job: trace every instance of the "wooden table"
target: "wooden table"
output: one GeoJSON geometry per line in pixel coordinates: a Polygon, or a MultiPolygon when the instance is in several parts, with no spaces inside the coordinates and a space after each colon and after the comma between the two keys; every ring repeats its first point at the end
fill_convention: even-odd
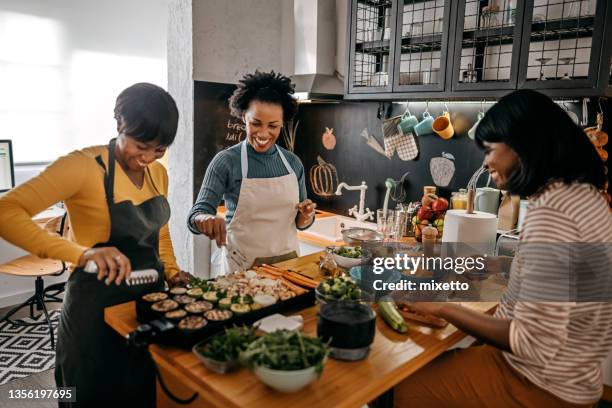
{"type": "MultiPolygon", "coordinates": [[[[199,397],[189,406],[216,407],[310,407],[360,407],[373,400],[431,361],[466,335],[450,325],[443,329],[434,330],[410,323],[408,334],[399,334],[388,327],[381,319],[377,318],[375,339],[368,357],[364,360],[356,362],[345,362],[329,359],[322,375],[316,382],[298,392],[290,394],[279,393],[264,385],[247,368],[225,376],[209,372],[191,351],[160,345],[150,345],[150,351],[171,391],[180,398],[187,398],[197,391],[199,397]],[[424,350],[414,357],[414,350],[419,347],[424,350]]],[[[105,312],[105,321],[123,336],[132,331],[137,325],[134,301],[107,308],[105,312]]],[[[280,266],[297,270],[309,275],[318,274],[318,259],[321,254],[317,253],[281,263],[280,266]]],[[[300,313],[304,318],[304,333],[316,335],[316,315],[318,306],[305,309],[300,313]]],[[[463,305],[485,312],[493,311],[495,304],[491,302],[465,303],[463,305]]],[[[180,406],[169,400],[158,386],[158,407],[180,406]]]]}

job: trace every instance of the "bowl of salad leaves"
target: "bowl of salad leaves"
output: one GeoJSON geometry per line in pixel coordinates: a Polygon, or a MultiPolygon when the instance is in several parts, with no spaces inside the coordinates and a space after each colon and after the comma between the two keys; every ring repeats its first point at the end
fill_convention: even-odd
{"type": "Polygon", "coordinates": [[[297,391],[311,383],[321,375],[329,352],[329,347],[320,337],[308,337],[298,331],[278,330],[267,334],[250,343],[246,350],[241,353],[241,360],[245,362],[262,382],[279,392],[288,393],[297,391]]]}
{"type": "Polygon", "coordinates": [[[365,263],[370,257],[370,252],[363,248],[359,246],[340,246],[333,249],[334,259],[338,265],[343,268],[349,269],[352,267],[365,263]]]}
{"type": "Polygon", "coordinates": [[[239,357],[241,352],[245,350],[249,344],[256,340],[255,329],[251,327],[242,326],[225,329],[223,333],[215,335],[195,345],[192,351],[203,363],[205,367],[214,372],[222,374],[228,373],[237,369],[240,365],[239,357]]]}

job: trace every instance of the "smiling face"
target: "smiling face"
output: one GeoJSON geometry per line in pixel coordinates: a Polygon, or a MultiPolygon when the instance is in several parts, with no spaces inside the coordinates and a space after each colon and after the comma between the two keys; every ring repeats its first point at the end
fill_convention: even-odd
{"type": "Polygon", "coordinates": [[[266,151],[274,145],[280,134],[283,123],[283,110],[282,105],[263,102],[254,99],[249,105],[249,107],[245,113],[243,119],[246,125],[246,135],[248,143],[258,152],[262,153],[266,151]]]}
{"type": "Polygon", "coordinates": [[[165,153],[167,147],[160,145],[158,141],[152,141],[144,142],[121,133],[117,138],[116,145],[116,155],[118,160],[125,169],[135,172],[141,172],[151,163],[161,158],[165,153]]]}
{"type": "Polygon", "coordinates": [[[501,142],[490,142],[482,141],[485,148],[485,154],[484,164],[498,188],[503,189],[507,187],[507,182],[514,172],[518,170],[519,164],[519,158],[515,151],[506,144],[501,142]]]}

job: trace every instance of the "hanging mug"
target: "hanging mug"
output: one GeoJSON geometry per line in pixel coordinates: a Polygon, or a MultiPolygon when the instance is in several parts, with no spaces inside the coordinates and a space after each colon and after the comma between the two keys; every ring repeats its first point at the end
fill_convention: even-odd
{"type": "Polygon", "coordinates": [[[423,118],[414,128],[415,132],[417,136],[423,136],[429,134],[434,133],[432,127],[434,120],[429,113],[430,112],[425,111],[423,114],[423,118]]]}
{"type": "Polygon", "coordinates": [[[444,111],[442,115],[438,117],[433,121],[432,126],[433,131],[439,135],[443,139],[447,140],[453,137],[454,133],[454,129],[450,119],[450,115],[448,111],[444,111]]]}
{"type": "Polygon", "coordinates": [[[470,129],[468,132],[468,137],[473,140],[475,139],[476,130],[480,122],[484,117],[484,112],[480,111],[478,114],[477,119],[475,123],[470,129]]]}
{"type": "Polygon", "coordinates": [[[398,125],[397,126],[398,130],[403,134],[407,134],[413,131],[415,127],[418,123],[418,119],[407,110],[402,116],[398,125]]]}

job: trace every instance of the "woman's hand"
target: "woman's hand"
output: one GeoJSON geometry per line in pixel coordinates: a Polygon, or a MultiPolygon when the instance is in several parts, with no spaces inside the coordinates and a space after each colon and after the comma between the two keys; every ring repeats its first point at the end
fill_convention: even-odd
{"type": "Polygon", "coordinates": [[[308,226],[315,214],[316,203],[313,203],[310,199],[306,199],[294,207],[298,210],[298,218],[297,223],[298,227],[303,227],[308,226]]]}
{"type": "Polygon", "coordinates": [[[226,225],[225,220],[226,219],[209,214],[197,214],[193,220],[194,224],[199,231],[210,239],[215,240],[218,247],[225,245],[226,241],[226,225]]]}
{"type": "Polygon", "coordinates": [[[130,260],[115,247],[100,247],[86,250],[80,257],[78,263],[78,267],[84,267],[90,259],[95,262],[98,268],[97,279],[102,280],[106,276],[105,284],[109,285],[114,281],[117,286],[124,280],[129,278],[132,270],[130,260]]]}
{"type": "Polygon", "coordinates": [[[445,304],[445,302],[414,302],[408,304],[409,308],[419,313],[433,315],[440,318],[441,309],[445,304]]]}
{"type": "Polygon", "coordinates": [[[170,288],[177,286],[182,286],[186,285],[190,282],[192,278],[195,278],[190,273],[182,271],[180,271],[167,280],[167,282],[170,288]]]}

